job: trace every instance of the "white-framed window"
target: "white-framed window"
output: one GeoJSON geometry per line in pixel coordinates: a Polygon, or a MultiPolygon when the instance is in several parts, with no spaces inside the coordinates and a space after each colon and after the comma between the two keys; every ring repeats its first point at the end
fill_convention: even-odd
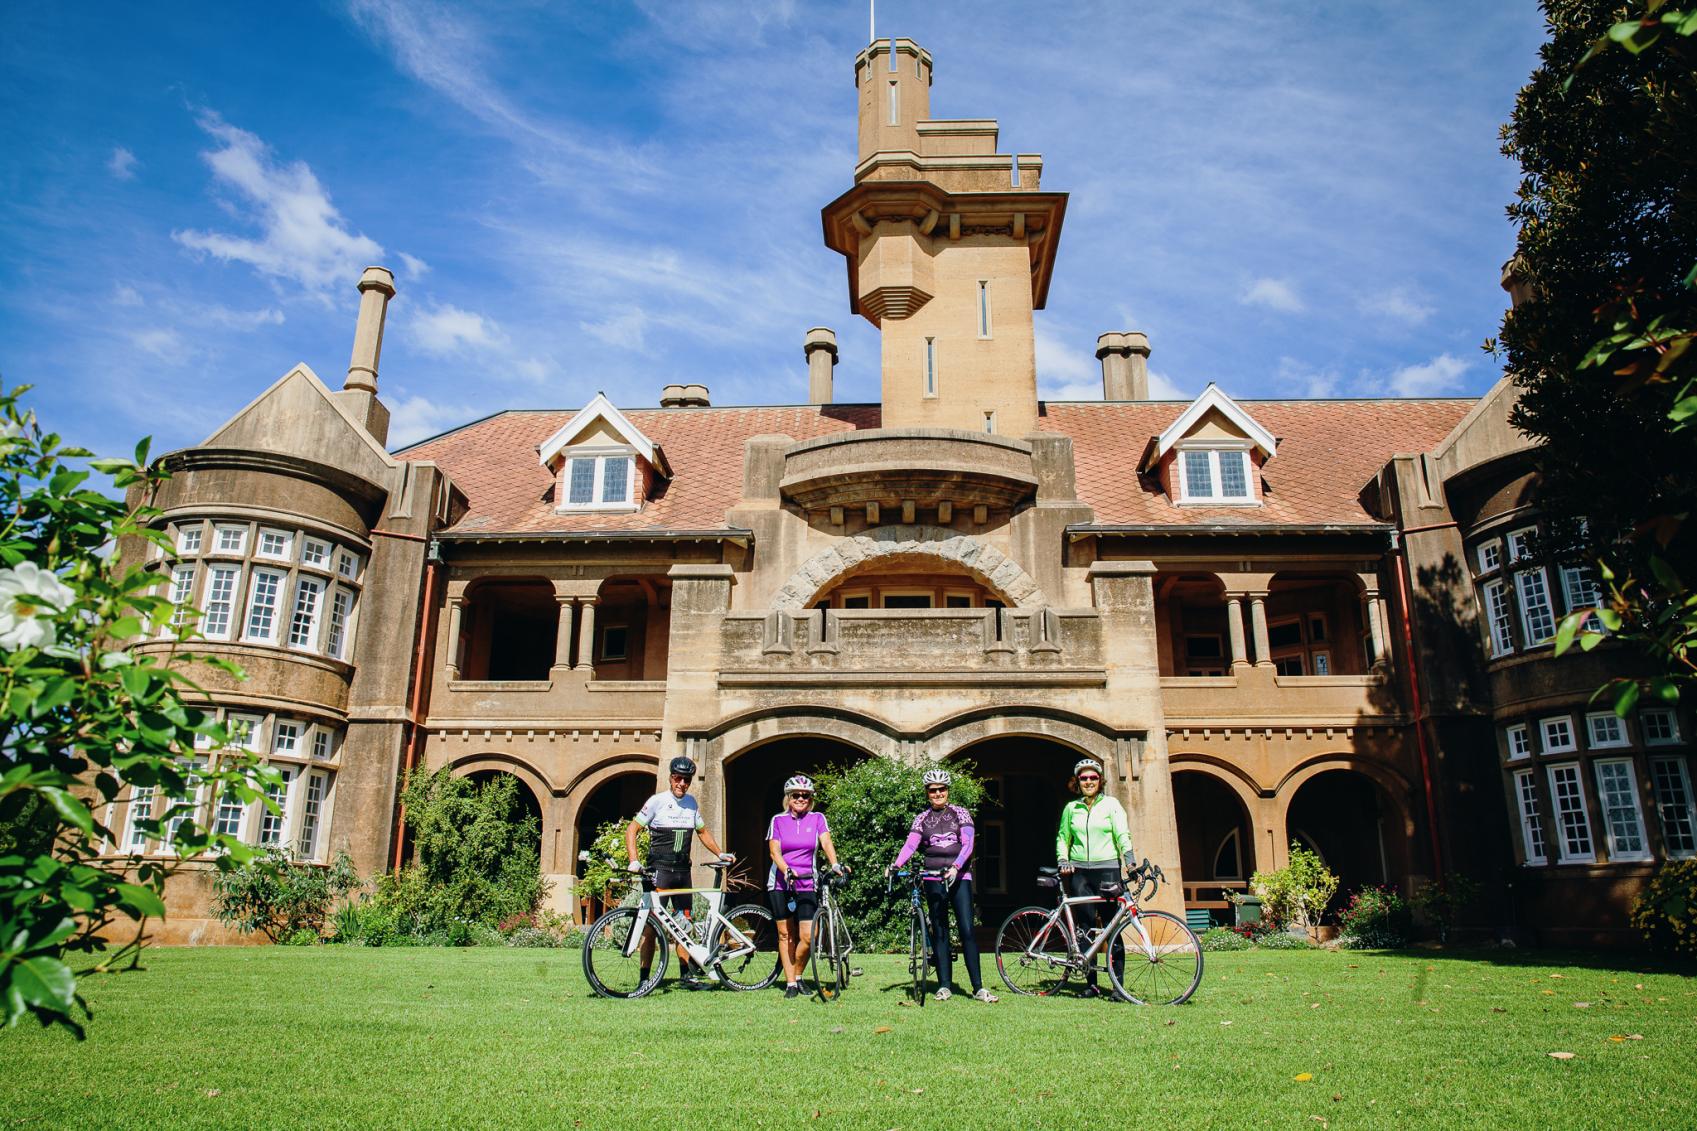
{"type": "Polygon", "coordinates": [[[1530,558],[1532,541],[1535,535],[1535,527],[1526,527],[1506,534],[1506,542],[1508,559],[1510,564],[1526,561],[1530,558]]]}
{"type": "Polygon", "coordinates": [[[229,734],[231,747],[256,752],[260,749],[260,741],[263,716],[230,713],[225,717],[225,724],[229,734]]]}
{"type": "Polygon", "coordinates": [[[1529,758],[1532,752],[1532,746],[1529,730],[1526,724],[1516,724],[1506,728],[1505,733],[1509,760],[1517,760],[1529,758]]]}
{"type": "Polygon", "coordinates": [[[241,571],[240,566],[226,565],[211,565],[208,569],[208,576],[204,594],[201,624],[202,634],[210,639],[228,639],[231,633],[235,594],[241,571]]]}
{"type": "Polygon", "coordinates": [[[1496,539],[1491,539],[1478,545],[1476,549],[1476,558],[1478,566],[1478,573],[1482,575],[1496,571],[1501,565],[1501,542],[1496,539]]]}
{"type": "Polygon", "coordinates": [[[1587,741],[1590,748],[1602,748],[1623,747],[1628,745],[1624,723],[1612,712],[1594,712],[1586,714],[1587,741]]]}
{"type": "Polygon", "coordinates": [[[329,569],[332,550],[331,544],[321,539],[305,536],[302,541],[301,561],[303,565],[311,566],[325,569],[329,569]]]}
{"type": "Polygon", "coordinates": [[[173,611],[168,621],[168,629],[177,629],[188,623],[191,618],[191,605],[193,598],[197,569],[194,564],[180,564],[172,567],[169,600],[179,607],[173,611]]]}
{"type": "Polygon", "coordinates": [[[248,529],[246,525],[219,525],[215,528],[214,551],[223,554],[241,554],[245,552],[248,529]]]}
{"type": "Polygon", "coordinates": [[[354,602],[354,594],[350,591],[337,585],[332,593],[325,645],[325,653],[334,659],[344,659],[349,640],[354,602]]]}
{"type": "Polygon", "coordinates": [[[261,527],[255,552],[256,556],[274,560],[288,561],[292,559],[292,554],[294,535],[289,531],[261,527]]]}
{"type": "Polygon", "coordinates": [[[124,841],[125,850],[135,852],[146,851],[149,838],[140,826],[140,822],[152,818],[156,791],[155,786],[136,787],[132,794],[128,814],[128,826],[124,841]]]}
{"type": "Polygon", "coordinates": [[[1651,767],[1657,812],[1662,830],[1665,850],[1668,856],[1682,858],[1697,855],[1697,811],[1694,807],[1690,776],[1684,758],[1663,756],[1651,759],[1651,767]]]}
{"type": "Polygon", "coordinates": [[[357,581],[359,577],[363,563],[362,555],[344,548],[336,550],[336,571],[338,575],[350,581],[357,581]]]}
{"type": "Polygon", "coordinates": [[[298,722],[289,720],[278,720],[274,723],[271,747],[272,754],[288,757],[299,757],[302,725],[298,722]]]}
{"type": "Polygon", "coordinates": [[[280,783],[267,785],[265,792],[266,799],[272,804],[259,807],[261,812],[258,840],[259,845],[277,846],[282,844],[289,817],[289,799],[297,770],[295,766],[279,765],[270,767],[280,775],[280,783]]]}
{"type": "Polygon", "coordinates": [[[300,824],[296,839],[296,855],[303,860],[316,860],[319,855],[318,842],[329,785],[330,776],[325,770],[314,770],[305,772],[300,818],[300,824]]]}
{"type": "Polygon", "coordinates": [[[1548,860],[1547,847],[1539,813],[1539,806],[1534,771],[1527,769],[1514,773],[1515,793],[1522,835],[1525,864],[1530,865],[1544,865],[1548,860]]]}
{"type": "Polygon", "coordinates": [[[635,470],[633,457],[627,453],[574,455],[568,459],[565,480],[565,507],[572,509],[634,509],[635,470]]]}
{"type": "Polygon", "coordinates": [[[1662,708],[1654,708],[1641,711],[1639,716],[1640,732],[1645,745],[1666,745],[1678,743],[1680,739],[1676,714],[1672,709],[1662,708]]]}
{"type": "Polygon", "coordinates": [[[1509,654],[1513,651],[1512,624],[1512,610],[1506,584],[1501,580],[1493,580],[1483,586],[1484,601],[1490,635],[1491,658],[1498,658],[1509,654]]]}
{"type": "Polygon", "coordinates": [[[1316,650],[1311,653],[1315,676],[1327,676],[1331,674],[1329,651],[1316,650]]]}
{"type": "Polygon", "coordinates": [[[1577,749],[1577,744],[1573,729],[1571,717],[1563,715],[1540,720],[1540,728],[1543,753],[1548,754],[1572,751],[1577,749]]]}
{"type": "Polygon", "coordinates": [[[301,575],[296,582],[293,609],[291,614],[288,641],[290,648],[311,649],[315,646],[320,610],[325,584],[322,580],[301,575]]]}
{"type": "Polygon", "coordinates": [[[1183,502],[1252,502],[1248,452],[1238,448],[1187,448],[1180,451],[1180,478],[1183,502]]]}
{"type": "Polygon", "coordinates": [[[213,821],[213,832],[233,836],[239,839],[243,836],[246,805],[227,787],[219,796],[215,807],[213,821]]]}
{"type": "Polygon", "coordinates": [[[186,796],[172,796],[160,816],[169,816],[166,834],[165,848],[169,851],[176,851],[178,837],[183,826],[192,820],[198,820],[202,814],[205,806],[208,787],[200,777],[207,765],[206,759],[197,757],[191,760],[187,768],[188,792],[186,796]]]}
{"type": "Polygon", "coordinates": [[[275,642],[277,635],[278,610],[285,573],[274,569],[256,568],[252,571],[248,606],[243,635],[243,640],[266,643],[275,642]]]}
{"type": "Polygon", "coordinates": [[[312,736],[312,758],[319,760],[329,760],[335,757],[337,743],[337,734],[328,728],[321,726],[314,729],[312,736]]]}
{"type": "Polygon", "coordinates": [[[1527,645],[1542,644],[1554,636],[1556,624],[1548,590],[1546,575],[1542,567],[1519,572],[1515,575],[1527,645]]]}
{"type": "Polygon", "coordinates": [[[978,313],[977,338],[982,339],[992,338],[991,306],[990,299],[990,281],[981,279],[978,283],[978,313]]]}
{"type": "Polygon", "coordinates": [[[202,545],[204,524],[198,520],[178,525],[176,529],[176,543],[178,554],[186,556],[200,553],[202,545]]]}
{"type": "Polygon", "coordinates": [[[1601,592],[1594,570],[1589,566],[1563,566],[1560,571],[1561,575],[1567,611],[1571,612],[1580,608],[1597,606],[1601,599],[1601,592]]]}
{"type": "Polygon", "coordinates": [[[1578,765],[1573,762],[1547,768],[1556,819],[1558,858],[1561,863],[1592,862],[1595,857],[1587,813],[1583,784],[1578,765]]]}
{"type": "Polygon", "coordinates": [[[926,337],[925,342],[924,375],[924,396],[934,398],[937,394],[937,372],[936,343],[934,337],[926,337]]]}
{"type": "Polygon", "coordinates": [[[1610,859],[1615,861],[1636,862],[1650,859],[1632,763],[1629,759],[1596,760],[1594,766],[1610,859]]]}

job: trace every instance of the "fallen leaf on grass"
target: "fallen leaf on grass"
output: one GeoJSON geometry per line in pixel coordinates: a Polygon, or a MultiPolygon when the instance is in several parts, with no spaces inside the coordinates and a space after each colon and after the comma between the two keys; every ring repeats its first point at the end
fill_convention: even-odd
{"type": "Polygon", "coordinates": [[[209,1089],[206,1094],[209,1098],[217,1097],[222,1094],[220,1089],[209,1089]]]}
{"type": "Polygon", "coordinates": [[[1331,1102],[1341,1102],[1343,1098],[1341,1093],[1334,1093],[1331,1097],[1331,1102]]]}
{"type": "Polygon", "coordinates": [[[1629,1034],[1626,1039],[1633,1041],[1639,1041],[1644,1039],[1641,1034],[1629,1034]]]}
{"type": "Polygon", "coordinates": [[[1051,1098],[1054,1094],[1053,1090],[1042,1090],[1035,1093],[1036,1098],[1042,1099],[1051,1098]]]}
{"type": "Polygon", "coordinates": [[[1220,1026],[1229,1026],[1233,1024],[1233,1021],[1229,1019],[1220,1021],[1220,1026]]]}
{"type": "Polygon", "coordinates": [[[1176,1019],[1169,1019],[1164,1022],[1165,1026],[1171,1027],[1176,1025],[1176,1019]]]}
{"type": "Polygon", "coordinates": [[[923,1088],[916,1088],[911,1090],[911,1094],[920,1095],[924,1093],[925,1089],[923,1088]]]}
{"type": "Polygon", "coordinates": [[[1627,1037],[1623,1035],[1612,1035],[1607,1038],[1608,1041],[1616,1043],[1624,1043],[1627,1039],[1627,1037]]]}
{"type": "Polygon", "coordinates": [[[841,1026],[835,1026],[829,1029],[829,1033],[836,1034],[842,1033],[845,1031],[845,1027],[841,1026]]]}
{"type": "Polygon", "coordinates": [[[1565,979],[1566,975],[1557,973],[1552,974],[1548,976],[1552,979],[1565,979]]]}
{"type": "Polygon", "coordinates": [[[1309,1117],[1311,1120],[1320,1124],[1323,1129],[1329,1127],[1329,1121],[1323,1117],[1318,1115],[1313,1115],[1309,1117]]]}
{"type": "Polygon", "coordinates": [[[1298,1082],[1308,1082],[1313,1080],[1313,1074],[1311,1073],[1305,1072],[1294,1075],[1293,1079],[1298,1082]]]}
{"type": "Polygon", "coordinates": [[[821,1110],[814,1110],[811,1114],[810,1119],[819,1119],[821,1116],[821,1110]]]}
{"type": "Polygon", "coordinates": [[[1541,991],[1543,995],[1553,996],[1555,991],[1549,989],[1545,989],[1541,991]]]}
{"type": "Polygon", "coordinates": [[[875,1034],[879,1034],[891,1032],[894,1030],[889,1026],[878,1026],[873,1030],[875,1034]]]}
{"type": "Polygon", "coordinates": [[[1320,1008],[1322,1003],[1316,1002],[1310,1004],[1309,1009],[1316,1009],[1320,1008]]]}
{"type": "Polygon", "coordinates": [[[1575,1008],[1584,1009],[1590,1007],[1592,1003],[1588,1002],[1576,1002],[1572,1003],[1575,1008]]]}
{"type": "Polygon", "coordinates": [[[1568,1051],[1554,1051],[1547,1054],[1549,1057],[1560,1060],[1570,1060],[1575,1058],[1575,1054],[1568,1051]]]}
{"type": "Polygon", "coordinates": [[[1507,1009],[1503,1007],[1492,1007],[1492,1012],[1501,1014],[1507,1012],[1507,1009]]]}

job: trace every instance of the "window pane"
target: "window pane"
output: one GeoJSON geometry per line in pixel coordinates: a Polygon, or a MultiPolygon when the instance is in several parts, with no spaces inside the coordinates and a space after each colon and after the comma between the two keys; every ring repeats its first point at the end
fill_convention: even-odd
{"type": "Polygon", "coordinates": [[[1526,862],[1530,864],[1543,864],[1547,858],[1547,850],[1542,827],[1539,820],[1535,780],[1532,771],[1524,770],[1515,774],[1516,795],[1518,803],[1526,862]]]}
{"type": "Polygon", "coordinates": [[[312,771],[306,779],[301,816],[301,824],[296,846],[297,857],[306,860],[316,859],[318,835],[328,775],[321,771],[312,771]]]}
{"type": "Polygon", "coordinates": [[[1682,762],[1675,758],[1659,758],[1652,761],[1652,771],[1658,815],[1660,820],[1667,852],[1671,856],[1688,856],[1697,854],[1697,816],[1693,813],[1692,795],[1688,775],[1682,762]]]}
{"type": "Polygon", "coordinates": [[[1630,763],[1622,761],[1596,763],[1599,794],[1609,839],[1611,857],[1624,859],[1647,857],[1646,845],[1630,763]]]}
{"type": "Polygon", "coordinates": [[[326,567],[330,559],[330,547],[328,543],[316,539],[308,538],[303,541],[302,556],[303,564],[321,567],[326,567]]]}
{"type": "Polygon", "coordinates": [[[192,565],[181,565],[173,569],[169,599],[180,607],[174,611],[169,622],[171,628],[179,628],[190,620],[188,605],[192,598],[196,573],[196,568],[192,565]]]}
{"type": "Polygon", "coordinates": [[[1528,643],[1540,643],[1552,637],[1555,632],[1555,622],[1544,572],[1540,569],[1523,572],[1515,576],[1519,592],[1524,626],[1528,643]]]}
{"type": "Polygon", "coordinates": [[[1577,766],[1567,765],[1551,768],[1549,773],[1560,835],[1561,856],[1563,860],[1590,860],[1594,856],[1582,788],[1577,766]]]}
{"type": "Polygon", "coordinates": [[[612,457],[603,460],[602,503],[627,502],[629,495],[630,459],[620,457],[612,457]]]}
{"type": "Polygon", "coordinates": [[[1185,494],[1187,499],[1210,498],[1214,497],[1210,453],[1203,451],[1191,451],[1182,453],[1185,481],[1185,494]]]}
{"type": "Polygon", "coordinates": [[[145,849],[148,840],[142,829],[138,827],[139,822],[153,817],[155,791],[154,787],[142,787],[136,789],[131,800],[129,814],[129,828],[125,843],[126,850],[140,851],[145,849]]]}
{"type": "Polygon", "coordinates": [[[287,802],[290,785],[297,770],[288,766],[274,766],[281,776],[281,783],[266,788],[266,798],[277,808],[274,813],[269,805],[264,808],[258,840],[261,845],[280,845],[287,822],[287,802]]]}
{"type": "Polygon", "coordinates": [[[301,577],[297,580],[294,607],[291,618],[288,642],[291,647],[310,648],[313,644],[324,586],[321,581],[306,577],[301,577]]]}
{"type": "Polygon", "coordinates": [[[1239,499],[1250,497],[1246,468],[1247,454],[1240,451],[1222,451],[1217,453],[1220,470],[1222,498],[1239,499]]]}
{"type": "Polygon", "coordinates": [[[202,631],[207,637],[216,639],[227,637],[230,631],[234,592],[240,570],[235,566],[214,566],[209,570],[202,624],[202,631]]]}
{"type": "Polygon", "coordinates": [[[1513,647],[1511,629],[1512,612],[1506,587],[1502,581],[1493,581],[1484,587],[1491,637],[1492,657],[1499,657],[1510,653],[1513,647]]]}
{"type": "Polygon", "coordinates": [[[593,502],[595,469],[596,461],[591,458],[575,458],[570,461],[568,495],[568,502],[572,504],[585,505],[593,502]]]}
{"type": "Polygon", "coordinates": [[[250,640],[270,641],[275,638],[277,609],[283,575],[275,571],[255,569],[254,573],[244,636],[250,640]]]}
{"type": "Polygon", "coordinates": [[[353,605],[353,598],[349,591],[337,587],[332,598],[325,652],[333,658],[342,659],[346,653],[349,622],[353,605]]]}

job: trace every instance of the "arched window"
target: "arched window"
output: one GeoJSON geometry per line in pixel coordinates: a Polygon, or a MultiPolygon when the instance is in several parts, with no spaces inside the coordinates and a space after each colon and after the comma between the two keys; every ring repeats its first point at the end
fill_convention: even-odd
{"type": "Polygon", "coordinates": [[[1233,828],[1222,840],[1214,856],[1212,878],[1218,880],[1239,880],[1244,878],[1243,871],[1241,843],[1239,829],[1233,828]]]}

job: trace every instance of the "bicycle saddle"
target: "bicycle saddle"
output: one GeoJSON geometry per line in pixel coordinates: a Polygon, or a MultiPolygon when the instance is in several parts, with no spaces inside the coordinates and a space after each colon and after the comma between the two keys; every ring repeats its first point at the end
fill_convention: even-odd
{"type": "Polygon", "coordinates": [[[711,869],[717,869],[721,870],[728,869],[734,866],[735,861],[720,861],[716,860],[708,862],[705,866],[711,869]]]}

